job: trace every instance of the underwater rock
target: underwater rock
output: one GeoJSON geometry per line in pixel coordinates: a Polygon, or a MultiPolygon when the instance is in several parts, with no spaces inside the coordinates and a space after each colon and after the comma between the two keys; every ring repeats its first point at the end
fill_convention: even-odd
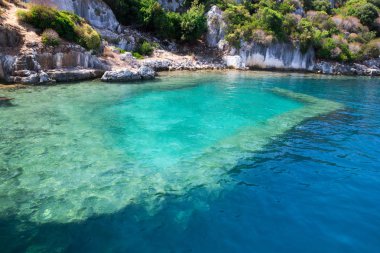
{"type": "Polygon", "coordinates": [[[8,106],[12,105],[11,100],[12,102],[13,98],[4,97],[0,97],[0,106],[8,106]]]}

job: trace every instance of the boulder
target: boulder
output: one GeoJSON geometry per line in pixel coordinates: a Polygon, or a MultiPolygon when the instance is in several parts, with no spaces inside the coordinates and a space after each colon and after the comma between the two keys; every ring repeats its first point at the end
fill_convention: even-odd
{"type": "Polygon", "coordinates": [[[145,66],[152,68],[155,71],[162,71],[169,70],[172,64],[172,61],[164,59],[147,59],[149,60],[145,60],[141,61],[142,65],[145,66]]]}
{"type": "Polygon", "coordinates": [[[155,77],[155,71],[151,68],[147,66],[143,66],[138,69],[138,73],[141,77],[143,79],[154,79],[155,77]]]}
{"type": "Polygon", "coordinates": [[[102,77],[101,80],[105,82],[124,82],[140,80],[145,79],[154,79],[155,77],[155,71],[151,68],[147,66],[142,66],[137,70],[133,70],[125,69],[110,71],[106,71],[102,77]]]}
{"type": "Polygon", "coordinates": [[[121,82],[137,80],[141,80],[141,75],[136,72],[126,69],[122,69],[124,70],[106,71],[104,74],[101,79],[102,81],[107,82],[121,82]]]}

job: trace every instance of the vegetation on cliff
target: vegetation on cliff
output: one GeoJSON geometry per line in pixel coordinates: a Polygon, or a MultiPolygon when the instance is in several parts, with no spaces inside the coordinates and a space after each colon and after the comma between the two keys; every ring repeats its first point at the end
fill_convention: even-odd
{"type": "Polygon", "coordinates": [[[175,39],[181,41],[195,41],[201,37],[206,28],[206,21],[203,14],[212,5],[218,5],[224,12],[224,18],[226,22],[226,40],[236,47],[240,47],[242,41],[251,42],[267,45],[274,42],[282,42],[293,43],[300,46],[302,50],[306,50],[310,47],[315,47],[318,58],[342,61],[351,61],[377,57],[380,49],[379,40],[375,38],[380,35],[380,21],[379,14],[380,0],[340,0],[333,6],[329,0],[285,0],[281,1],[269,0],[246,0],[239,3],[227,0],[207,0],[197,1],[188,0],[183,4],[189,8],[180,14],[164,10],[157,0],[105,0],[113,9],[121,22],[138,26],[155,33],[162,38],[175,39]]]}
{"type": "MultiPolygon", "coordinates": [[[[28,9],[19,11],[18,16],[21,21],[28,23],[37,28],[42,30],[51,29],[58,33],[58,35],[64,39],[77,43],[89,50],[95,50],[99,48],[101,44],[101,38],[98,32],[94,29],[82,18],[70,12],[64,11],[59,11],[53,8],[40,5],[33,5],[28,9]]],[[[55,45],[59,43],[56,38],[52,35],[52,31],[48,30],[43,37],[43,41],[48,45],[55,45]]]]}
{"type": "MultiPolygon", "coordinates": [[[[242,38],[246,41],[252,41],[262,44],[267,44],[275,42],[288,42],[299,44],[304,51],[311,46],[315,48],[319,58],[346,61],[369,58],[376,56],[372,49],[375,42],[373,41],[380,32],[379,28],[376,24],[379,13],[378,7],[366,0],[350,0],[338,8],[332,8],[330,2],[323,0],[298,2],[298,0],[285,0],[281,2],[277,2],[272,0],[262,0],[257,3],[246,2],[242,5],[227,5],[224,12],[227,28],[227,32],[226,39],[232,44],[239,48],[242,38]],[[303,16],[298,14],[306,9],[306,13],[303,16]]],[[[379,0],[369,0],[374,2],[379,0]]]]}
{"type": "Polygon", "coordinates": [[[174,39],[179,41],[192,42],[200,38],[207,28],[205,15],[205,7],[197,1],[193,1],[187,11],[180,13],[167,11],[159,4],[157,0],[105,0],[112,7],[120,22],[129,25],[134,25],[149,31],[155,32],[159,36],[162,38],[174,39]]]}

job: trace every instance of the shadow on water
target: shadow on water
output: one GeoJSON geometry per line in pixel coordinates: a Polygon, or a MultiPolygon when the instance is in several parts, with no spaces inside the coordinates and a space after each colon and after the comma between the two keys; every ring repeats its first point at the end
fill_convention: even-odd
{"type": "Polygon", "coordinates": [[[186,228],[193,212],[201,210],[205,208],[202,203],[194,204],[194,199],[197,198],[202,201],[207,201],[209,193],[201,189],[196,189],[191,191],[185,196],[178,196],[168,195],[160,204],[160,210],[153,215],[149,213],[143,205],[136,205],[132,204],[115,213],[102,215],[91,217],[84,221],[64,224],[57,223],[37,224],[10,217],[6,219],[0,219],[0,243],[2,246],[1,252],[115,252],[168,252],[170,248],[175,249],[175,244],[184,239],[181,235],[186,228]],[[172,242],[167,240],[172,236],[172,242]]]}

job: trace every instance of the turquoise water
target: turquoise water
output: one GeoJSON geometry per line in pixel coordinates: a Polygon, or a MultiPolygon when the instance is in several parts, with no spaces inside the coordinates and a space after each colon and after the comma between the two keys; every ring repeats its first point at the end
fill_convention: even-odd
{"type": "MultiPolygon", "coordinates": [[[[339,161],[325,161],[325,157],[336,149],[346,153],[352,152],[352,146],[326,145],[322,138],[345,138],[338,132],[331,134],[328,130],[345,126],[346,115],[355,115],[350,101],[358,96],[356,92],[341,94],[346,89],[352,89],[358,80],[372,88],[377,79],[352,79],[316,78],[312,76],[257,73],[252,74],[207,72],[163,75],[158,81],[130,84],[104,84],[97,81],[47,87],[37,87],[11,91],[0,91],[1,96],[15,97],[14,107],[0,107],[0,225],[0,244],[6,243],[5,251],[36,252],[211,252],[247,252],[254,244],[258,252],[277,252],[276,245],[287,241],[291,243],[290,252],[302,252],[303,243],[280,236],[283,227],[288,227],[287,233],[307,234],[307,228],[295,230],[297,223],[315,224],[301,214],[307,210],[317,210],[335,202],[312,203],[303,211],[294,209],[294,203],[321,198],[320,192],[306,190],[314,183],[323,190],[321,179],[310,164],[313,160],[320,168],[327,166],[334,168],[339,161]],[[295,195],[300,186],[292,187],[294,183],[307,186],[301,195],[295,195]],[[293,148],[303,144],[307,147],[299,147],[305,154],[296,154],[293,148]],[[352,86],[339,90],[341,84],[351,82],[352,86]],[[289,201],[286,206],[281,205],[281,198],[289,201]],[[288,178],[291,170],[298,177],[288,178]],[[312,140],[318,143],[316,148],[311,145],[312,140]],[[306,134],[294,137],[300,131],[306,134]],[[270,239],[270,233],[279,237],[270,239]],[[296,223],[286,223],[287,218],[296,223]],[[283,174],[283,181],[276,179],[283,174]],[[289,162],[293,157],[298,162],[289,162]],[[337,125],[331,126],[331,119],[337,125]]],[[[325,252],[326,248],[335,246],[337,250],[353,249],[345,252],[375,252],[360,246],[361,240],[356,241],[347,236],[312,226],[317,235],[330,234],[332,242],[326,241],[312,252],[325,252]],[[337,247],[339,241],[348,247],[337,247]]],[[[345,178],[340,169],[347,171],[354,163],[348,161],[330,173],[329,177],[345,178]]],[[[374,194],[380,192],[372,188],[373,197],[366,201],[368,210],[379,208],[374,194]]],[[[335,186],[331,196],[350,196],[350,183],[347,192],[335,186]]],[[[363,231],[370,240],[380,235],[369,227],[364,227],[363,231]]],[[[370,187],[379,180],[375,171],[368,183],[370,187]]],[[[369,211],[373,225],[378,223],[380,217],[369,211]]],[[[321,216],[317,219],[319,226],[323,225],[327,217],[321,216]]],[[[367,166],[371,167],[364,158],[355,158],[367,166]]],[[[360,220],[357,214],[346,219],[360,220]]],[[[378,93],[371,91],[370,96],[376,98],[378,93]]],[[[379,246],[373,239],[368,245],[379,246]]],[[[340,215],[331,214],[338,221],[340,215]]],[[[373,156],[372,151],[367,151],[367,156],[373,156]]],[[[374,156],[373,165],[378,165],[374,156]]]]}

